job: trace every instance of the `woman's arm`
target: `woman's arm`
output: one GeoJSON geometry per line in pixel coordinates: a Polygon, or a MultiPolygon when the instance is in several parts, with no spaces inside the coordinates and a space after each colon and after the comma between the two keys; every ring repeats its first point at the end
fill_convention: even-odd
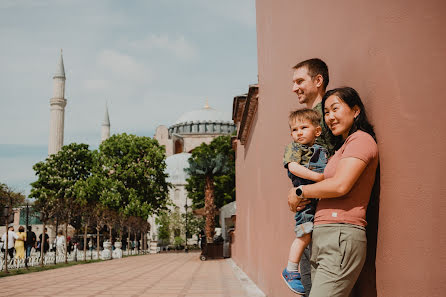
{"type": "MultiPolygon", "coordinates": [[[[349,157],[340,160],[337,166],[335,175],[331,178],[326,179],[320,182],[314,184],[302,186],[303,196],[309,198],[334,198],[342,196],[348,193],[356,182],[368,164],[362,160],[354,157],[349,157]]],[[[288,199],[288,203],[290,207],[290,210],[295,211],[299,203],[299,199],[295,193],[295,188],[289,191],[288,199]]]]}
{"type": "Polygon", "coordinates": [[[288,164],[288,168],[291,173],[298,177],[310,180],[317,182],[321,181],[324,179],[324,175],[311,170],[301,165],[296,162],[291,162],[288,164]]]}

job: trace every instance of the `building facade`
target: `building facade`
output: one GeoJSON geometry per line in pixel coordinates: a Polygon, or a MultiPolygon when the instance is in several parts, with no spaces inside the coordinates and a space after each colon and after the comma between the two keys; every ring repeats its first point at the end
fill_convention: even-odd
{"type": "MultiPolygon", "coordinates": [[[[185,187],[188,176],[184,170],[188,167],[188,160],[194,148],[204,143],[208,144],[215,138],[222,135],[231,135],[236,129],[230,114],[218,111],[212,108],[207,103],[204,107],[198,110],[187,112],[180,116],[174,124],[168,127],[162,125],[157,127],[154,137],[166,150],[166,172],[169,176],[167,180],[173,185],[169,192],[169,199],[174,205],[169,207],[171,211],[177,211],[181,214],[185,213],[187,208],[191,206],[192,202],[187,196],[187,192],[185,187]]],[[[152,240],[158,240],[158,230],[159,226],[156,222],[156,216],[151,216],[148,220],[151,226],[151,232],[150,236],[152,240]]],[[[188,244],[196,243],[197,239],[193,237],[188,244]]]]}
{"type": "Polygon", "coordinates": [[[288,122],[289,111],[300,107],[296,95],[292,93],[292,67],[300,61],[317,57],[323,59],[329,67],[330,77],[329,89],[347,85],[356,89],[362,98],[377,136],[380,158],[380,190],[378,211],[368,217],[370,227],[377,223],[377,232],[368,239],[368,261],[352,296],[442,296],[446,288],[444,277],[446,236],[442,223],[445,213],[446,184],[442,180],[442,171],[446,164],[446,137],[443,119],[445,104],[442,94],[446,54],[446,20],[443,15],[446,10],[444,1],[353,1],[306,1],[284,0],[276,1],[256,0],[259,75],[258,98],[250,99],[250,103],[257,101],[256,109],[247,110],[245,119],[244,105],[248,99],[239,98],[239,120],[236,124],[249,123],[250,129],[239,129],[236,144],[236,185],[237,219],[232,254],[233,259],[269,297],[296,296],[283,283],[279,275],[286,265],[290,245],[294,237],[293,213],[288,210],[287,198],[290,182],[282,164],[283,148],[290,140],[288,122]]]}

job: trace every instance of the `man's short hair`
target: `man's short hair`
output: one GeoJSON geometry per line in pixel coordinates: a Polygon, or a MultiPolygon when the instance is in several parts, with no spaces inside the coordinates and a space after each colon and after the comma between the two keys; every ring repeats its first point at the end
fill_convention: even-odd
{"type": "Polygon", "coordinates": [[[329,82],[329,79],[328,68],[325,62],[318,58],[313,58],[301,62],[297,64],[292,68],[296,70],[303,67],[306,67],[308,71],[309,77],[313,78],[320,74],[322,76],[323,80],[323,85],[324,91],[327,87],[329,82]]]}
{"type": "Polygon", "coordinates": [[[316,126],[314,127],[320,126],[321,115],[316,111],[312,109],[305,108],[303,109],[299,109],[291,112],[289,116],[289,122],[290,124],[296,121],[309,121],[312,125],[316,126]]]}

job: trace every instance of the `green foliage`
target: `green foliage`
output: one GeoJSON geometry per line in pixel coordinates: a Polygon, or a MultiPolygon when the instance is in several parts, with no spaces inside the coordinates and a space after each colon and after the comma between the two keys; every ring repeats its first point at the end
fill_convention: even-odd
{"type": "MultiPolygon", "coordinates": [[[[170,244],[173,237],[175,245],[175,238],[178,237],[182,238],[184,237],[186,222],[185,224],[186,214],[182,213],[181,215],[179,209],[174,210],[161,213],[156,219],[156,222],[159,226],[158,233],[158,237],[163,244],[170,244]],[[175,234],[175,233],[179,231],[179,234],[175,234]]],[[[189,212],[187,215],[187,230],[188,238],[191,238],[194,234],[198,235],[200,231],[204,228],[205,223],[204,218],[195,216],[195,215],[189,212]]]]}
{"type": "Polygon", "coordinates": [[[148,227],[147,220],[148,215],[167,209],[168,192],[170,184],[166,182],[164,149],[157,141],[147,137],[140,137],[133,135],[121,134],[112,136],[101,144],[98,151],[89,151],[86,144],[72,144],[65,146],[56,154],[49,156],[45,161],[35,164],[32,168],[36,171],[37,179],[32,185],[31,196],[36,198],[34,207],[42,214],[45,221],[55,215],[61,218],[66,217],[71,218],[71,222],[78,227],[95,223],[97,228],[106,224],[111,231],[118,222],[122,232],[122,227],[126,226],[136,232],[146,232],[148,227]],[[77,214],[73,214],[73,209],[78,210],[77,214]]]}
{"type": "Polygon", "coordinates": [[[169,217],[171,234],[174,234],[175,236],[179,236],[182,232],[184,228],[184,223],[178,207],[177,207],[173,210],[175,211],[171,211],[169,217]]]}
{"type": "Polygon", "coordinates": [[[170,222],[169,217],[167,212],[163,212],[158,215],[158,216],[155,221],[159,225],[158,232],[158,237],[160,240],[162,244],[168,244],[170,239],[170,222]]]}
{"type": "MultiPolygon", "coordinates": [[[[194,213],[188,212],[187,215],[187,238],[191,238],[194,235],[198,235],[203,228],[204,230],[205,223],[205,219],[202,217],[198,217],[193,214],[194,213]]],[[[183,219],[185,226],[186,214],[182,214],[182,221],[183,219]]]]}
{"type": "Polygon", "coordinates": [[[98,162],[100,166],[96,167],[96,175],[107,184],[110,191],[102,195],[102,203],[111,207],[115,208],[122,214],[126,216],[131,216],[146,217],[153,213],[157,213],[161,210],[166,209],[169,185],[166,181],[166,175],[164,172],[166,167],[165,160],[165,152],[163,147],[159,145],[157,141],[148,137],[140,137],[133,135],[129,135],[125,134],[114,135],[102,143],[99,148],[98,162]]]}
{"type": "Polygon", "coordinates": [[[16,192],[6,185],[7,184],[0,183],[0,209],[4,209],[4,206],[12,204],[12,208],[18,207],[23,205],[25,201],[25,197],[22,193],[16,192]]]}
{"type": "Polygon", "coordinates": [[[185,239],[180,236],[176,236],[174,239],[174,244],[176,248],[180,248],[180,247],[184,246],[185,242],[185,239]]]}
{"type": "Polygon", "coordinates": [[[45,161],[36,164],[32,167],[36,172],[38,179],[30,185],[32,186],[30,197],[36,198],[35,205],[36,209],[42,213],[47,218],[56,213],[72,210],[73,206],[78,202],[76,199],[76,183],[87,179],[90,174],[93,164],[93,156],[87,144],[79,144],[73,143],[62,147],[59,152],[48,157],[45,161]]]}
{"type": "Polygon", "coordinates": [[[190,167],[187,171],[190,176],[187,180],[186,190],[188,191],[188,197],[192,199],[192,208],[196,209],[204,207],[204,201],[205,195],[204,191],[205,185],[205,176],[209,175],[213,176],[215,188],[215,204],[218,209],[226,204],[235,200],[235,154],[232,148],[230,136],[219,136],[212,141],[209,145],[202,143],[199,147],[195,148],[189,161],[190,167]]]}
{"type": "Polygon", "coordinates": [[[9,187],[6,184],[0,183],[0,225],[6,225],[8,220],[13,218],[13,213],[12,215],[13,208],[18,207],[23,205],[25,201],[25,197],[23,194],[14,191],[9,187]],[[9,206],[9,215],[12,216],[7,219],[3,216],[4,206],[9,206]]]}

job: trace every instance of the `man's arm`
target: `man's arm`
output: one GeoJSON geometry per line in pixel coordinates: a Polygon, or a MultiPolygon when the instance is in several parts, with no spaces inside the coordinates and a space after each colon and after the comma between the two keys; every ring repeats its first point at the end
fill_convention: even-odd
{"type": "Polygon", "coordinates": [[[317,182],[321,181],[324,179],[324,175],[322,173],[318,173],[307,168],[301,165],[296,162],[291,162],[288,164],[288,168],[291,173],[298,177],[310,180],[317,182]]]}

